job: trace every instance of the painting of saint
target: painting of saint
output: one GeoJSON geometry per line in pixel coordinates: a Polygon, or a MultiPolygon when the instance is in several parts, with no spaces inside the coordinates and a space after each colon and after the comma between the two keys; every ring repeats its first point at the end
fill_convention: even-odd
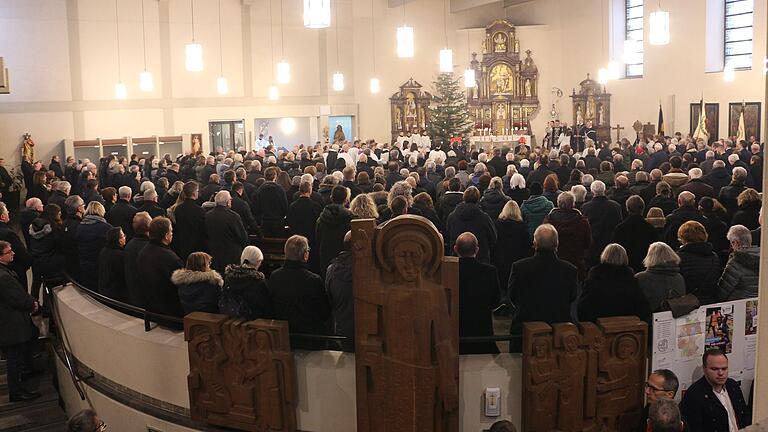
{"type": "Polygon", "coordinates": [[[501,63],[494,66],[491,70],[491,85],[493,94],[504,94],[512,92],[512,81],[513,73],[511,68],[506,64],[501,63]]]}
{"type": "Polygon", "coordinates": [[[507,38],[506,34],[502,33],[497,33],[494,37],[493,41],[494,43],[494,52],[498,53],[502,53],[507,51],[507,38]]]}

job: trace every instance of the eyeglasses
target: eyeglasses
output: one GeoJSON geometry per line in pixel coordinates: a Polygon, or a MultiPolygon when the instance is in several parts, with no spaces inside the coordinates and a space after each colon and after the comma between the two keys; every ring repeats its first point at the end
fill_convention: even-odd
{"type": "Polygon", "coordinates": [[[106,431],[108,427],[106,423],[103,421],[101,421],[94,431],[95,432],[104,432],[106,431]]]}
{"type": "Polygon", "coordinates": [[[645,384],[645,388],[650,389],[653,391],[661,392],[668,391],[664,389],[656,387],[653,385],[647,382],[645,384]]]}

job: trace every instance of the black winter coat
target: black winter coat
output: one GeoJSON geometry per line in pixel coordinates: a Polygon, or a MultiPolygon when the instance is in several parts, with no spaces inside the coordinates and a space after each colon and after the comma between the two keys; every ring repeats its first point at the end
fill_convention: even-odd
{"type": "Polygon", "coordinates": [[[4,347],[24,343],[36,339],[39,333],[37,328],[32,321],[30,315],[34,309],[35,300],[27,293],[27,289],[21,285],[14,271],[5,265],[0,264],[0,347],[4,347]]]}
{"type": "Polygon", "coordinates": [[[629,265],[636,273],[644,270],[643,260],[647,254],[650,244],[658,240],[656,229],[650,224],[640,215],[629,215],[625,220],[618,225],[614,231],[612,242],[618,243],[625,248],[629,259],[629,265]]]}
{"type": "Polygon", "coordinates": [[[230,209],[222,206],[217,206],[205,215],[205,228],[209,249],[213,258],[213,268],[222,274],[228,264],[239,264],[241,254],[243,250],[249,243],[248,236],[241,219],[239,215],[230,209]]]}
{"type": "Polygon", "coordinates": [[[128,303],[138,307],[144,308],[145,304],[142,295],[140,272],[138,264],[138,259],[141,252],[149,241],[147,237],[137,235],[126,244],[123,257],[124,261],[124,273],[126,281],[126,285],[128,296],[128,303]]]}
{"type": "Polygon", "coordinates": [[[138,212],[147,212],[153,218],[160,216],[167,216],[166,209],[162,208],[155,202],[148,201],[144,201],[137,209],[138,212]]]}
{"type": "Polygon", "coordinates": [[[645,209],[646,216],[650,208],[656,207],[660,208],[663,212],[665,217],[666,217],[673,213],[678,207],[677,202],[674,198],[660,195],[655,195],[646,206],[645,209]]]}
{"type": "MultiPolygon", "coordinates": [[[[326,334],[325,321],[330,317],[330,306],[327,299],[322,279],[317,275],[304,268],[303,263],[287,260],[282,267],[272,273],[268,282],[268,288],[275,312],[275,319],[287,320],[291,333],[326,334]]],[[[323,343],[301,341],[291,346],[300,349],[315,349],[324,347],[323,343]]]]}
{"type": "Polygon", "coordinates": [[[179,269],[172,273],[171,280],[178,290],[178,296],[182,306],[185,315],[194,312],[220,313],[218,305],[220,291],[224,281],[216,270],[210,270],[206,272],[183,269],[179,269]]]}
{"type": "MultiPolygon", "coordinates": [[[[151,241],[146,245],[138,256],[137,265],[139,276],[139,293],[147,311],[181,318],[184,314],[178,295],[178,290],[171,280],[172,273],[176,270],[183,267],[181,260],[169,247],[159,242],[151,241]]],[[[161,324],[174,328],[179,328],[178,324],[161,322],[161,324]]]]}
{"type": "Polygon", "coordinates": [[[713,250],[712,244],[708,242],[687,243],[678,249],[677,253],[681,260],[679,267],[680,272],[684,279],[686,287],[686,294],[694,294],[702,305],[715,303],[718,283],[722,270],[719,258],[713,250]]]}
{"type": "Polygon", "coordinates": [[[69,196],[60,191],[56,190],[49,195],[47,204],[55,204],[59,206],[62,212],[62,218],[66,214],[66,207],[64,203],[69,196]]]}
{"type": "Polygon", "coordinates": [[[678,248],[680,244],[678,238],[678,230],[685,222],[694,221],[701,223],[706,228],[708,221],[696,207],[688,206],[683,206],[674,211],[666,217],[664,240],[673,250],[678,248]]]}
{"type": "Polygon", "coordinates": [[[447,224],[447,220],[450,215],[455,209],[459,204],[463,202],[463,193],[456,191],[446,191],[442,196],[439,201],[438,214],[441,219],[442,225],[444,228],[447,224]]]}
{"type": "Polygon", "coordinates": [[[33,261],[32,257],[29,253],[27,248],[13,229],[6,223],[0,222],[0,240],[5,241],[11,244],[11,247],[14,252],[14,258],[8,267],[15,272],[21,285],[27,287],[27,271],[32,265],[33,261]]]}
{"type": "MultiPolygon", "coordinates": [[[[725,408],[714,393],[713,389],[705,377],[701,378],[689,387],[680,403],[680,410],[688,430],[696,432],[729,432],[728,414],[725,408]]],[[[732,405],[738,425],[738,429],[751,425],[751,415],[743,396],[740,385],[734,380],[729,378],[726,382],[725,387],[732,405]]]]}
{"type": "Polygon", "coordinates": [[[490,256],[490,252],[497,242],[497,233],[494,223],[488,215],[482,211],[478,204],[461,202],[447,219],[446,232],[449,250],[453,253],[453,247],[458,236],[465,232],[471,232],[478,238],[479,250],[476,258],[481,262],[489,264],[491,261],[490,256]]]}
{"type": "Polygon", "coordinates": [[[751,230],[757,229],[760,226],[758,221],[761,205],[760,201],[755,203],[747,203],[741,206],[739,206],[731,221],[731,226],[736,225],[742,225],[751,230]]]}
{"type": "Polygon", "coordinates": [[[747,188],[742,184],[737,184],[731,183],[731,184],[722,188],[718,196],[718,201],[725,207],[728,212],[729,218],[732,218],[738,209],[738,202],[737,204],[738,195],[747,188]]]}
{"type": "Polygon", "coordinates": [[[70,276],[76,280],[79,280],[79,274],[80,270],[79,263],[79,254],[77,240],[77,231],[82,220],[82,218],[78,215],[70,215],[63,221],[62,244],[62,248],[65,255],[65,270],[70,276]]]}
{"type": "MultiPolygon", "coordinates": [[[[499,281],[497,272],[494,266],[482,263],[473,257],[461,257],[459,261],[459,311],[459,336],[494,336],[493,326],[492,311],[499,305],[500,299],[499,281]]],[[[477,354],[490,353],[495,354],[499,352],[495,342],[481,342],[477,343],[460,343],[460,354],[477,354]]]]}
{"type": "Polygon", "coordinates": [[[98,263],[99,255],[105,244],[107,232],[113,227],[103,218],[95,215],[86,215],[78,227],[76,237],[78,246],[80,270],[80,280],[82,284],[91,289],[98,289],[98,277],[99,267],[98,263]]]}
{"type": "Polygon", "coordinates": [[[616,227],[622,220],[622,213],[619,204],[611,200],[604,196],[596,196],[590,201],[584,204],[581,209],[582,213],[589,221],[592,237],[592,241],[586,257],[587,265],[595,264],[599,262],[599,257],[605,247],[610,241],[616,227]]]}
{"type": "Polygon", "coordinates": [[[108,245],[103,248],[99,256],[98,292],[110,298],[123,302],[127,302],[129,298],[126,286],[124,252],[123,248],[116,248],[108,245]]]}
{"type": "MultiPolygon", "coordinates": [[[[328,269],[325,279],[325,287],[331,308],[332,320],[332,329],[333,334],[353,338],[355,331],[355,325],[352,268],[353,270],[353,262],[352,252],[345,251],[333,260],[328,269]]],[[[354,351],[354,343],[344,343],[341,348],[345,351],[354,351]]]]}
{"type": "Polygon", "coordinates": [[[176,207],[173,212],[175,221],[172,248],[184,262],[191,253],[199,251],[206,251],[206,230],[201,229],[205,224],[205,212],[193,199],[187,199],[176,207]]]}
{"type": "Polygon", "coordinates": [[[225,270],[224,289],[230,295],[242,301],[247,306],[248,316],[235,317],[241,319],[252,320],[261,318],[266,319],[272,319],[274,316],[274,312],[266,281],[264,274],[254,268],[242,265],[228,265],[225,270]]]}
{"type": "Polygon", "coordinates": [[[350,229],[350,223],[353,217],[352,213],[341,205],[335,204],[329,204],[322,212],[317,220],[316,229],[316,237],[319,254],[320,274],[324,276],[328,266],[334,258],[336,258],[343,249],[343,240],[345,235],[350,229]]]}
{"type": "Polygon", "coordinates": [[[504,194],[500,189],[487,189],[484,193],[480,201],[480,207],[492,220],[496,220],[507,202],[512,200],[504,194]]]}
{"type": "Polygon", "coordinates": [[[130,240],[133,236],[133,230],[132,225],[133,219],[138,210],[126,200],[119,199],[107,213],[105,219],[111,225],[117,227],[121,227],[123,232],[125,235],[127,240],[130,240]]]}
{"type": "Polygon", "coordinates": [[[31,240],[29,252],[33,260],[33,272],[45,278],[61,278],[65,261],[63,249],[62,236],[62,229],[51,225],[46,219],[38,218],[31,223],[29,230],[31,240]]]}
{"type": "Polygon", "coordinates": [[[507,302],[506,290],[506,286],[513,263],[521,259],[531,256],[532,252],[532,240],[526,223],[522,221],[508,220],[501,220],[497,219],[494,223],[497,233],[497,241],[491,253],[492,264],[497,270],[504,295],[501,301],[507,302]]]}
{"type": "Polygon", "coordinates": [[[253,212],[257,223],[261,226],[264,231],[265,235],[270,236],[281,233],[285,225],[285,218],[288,208],[288,203],[285,190],[275,182],[267,181],[256,191],[253,203],[253,212]]]}
{"type": "Polygon", "coordinates": [[[729,185],[731,181],[731,176],[725,168],[718,168],[712,170],[712,172],[703,177],[702,180],[713,188],[713,192],[715,197],[719,196],[721,189],[729,185]]]}
{"type": "Polygon", "coordinates": [[[586,321],[597,322],[597,318],[621,316],[636,316],[645,321],[650,315],[651,311],[648,302],[638,286],[634,273],[629,266],[620,266],[605,264],[599,264],[591,269],[585,282],[582,293],[578,303],[578,317],[580,321],[586,321]]]}

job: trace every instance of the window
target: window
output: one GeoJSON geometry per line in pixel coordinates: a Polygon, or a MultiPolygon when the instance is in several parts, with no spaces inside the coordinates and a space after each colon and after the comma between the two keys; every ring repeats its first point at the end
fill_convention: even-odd
{"type": "Polygon", "coordinates": [[[644,21],[643,0],[626,0],[625,31],[625,61],[625,77],[643,77],[643,29],[644,21]]]}
{"type": "Polygon", "coordinates": [[[752,64],[753,24],[754,0],[725,0],[725,17],[724,62],[725,66],[731,66],[737,69],[742,68],[751,68],[752,64]]]}

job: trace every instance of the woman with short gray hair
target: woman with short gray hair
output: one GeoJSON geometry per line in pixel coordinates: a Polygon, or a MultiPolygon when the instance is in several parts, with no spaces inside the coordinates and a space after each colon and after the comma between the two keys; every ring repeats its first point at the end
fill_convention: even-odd
{"type": "Polygon", "coordinates": [[[596,322],[598,318],[621,316],[636,316],[645,321],[650,315],[650,309],[648,303],[639,288],[632,269],[628,265],[628,259],[626,251],[620,244],[612,243],[605,247],[600,257],[601,262],[590,270],[584,285],[581,297],[578,302],[578,320],[596,322]]]}
{"type": "Polygon", "coordinates": [[[265,275],[259,270],[264,258],[263,254],[258,247],[250,245],[244,248],[241,254],[240,264],[230,264],[225,268],[224,285],[219,303],[220,312],[235,318],[249,320],[261,318],[271,318],[273,314],[273,307],[269,296],[265,275]]]}
{"type": "Polygon", "coordinates": [[[648,301],[652,312],[660,311],[665,300],[682,296],[686,294],[685,281],[679,270],[680,258],[675,251],[664,242],[655,242],[649,246],[647,255],[643,261],[646,270],[636,275],[640,289],[648,301]]]}

